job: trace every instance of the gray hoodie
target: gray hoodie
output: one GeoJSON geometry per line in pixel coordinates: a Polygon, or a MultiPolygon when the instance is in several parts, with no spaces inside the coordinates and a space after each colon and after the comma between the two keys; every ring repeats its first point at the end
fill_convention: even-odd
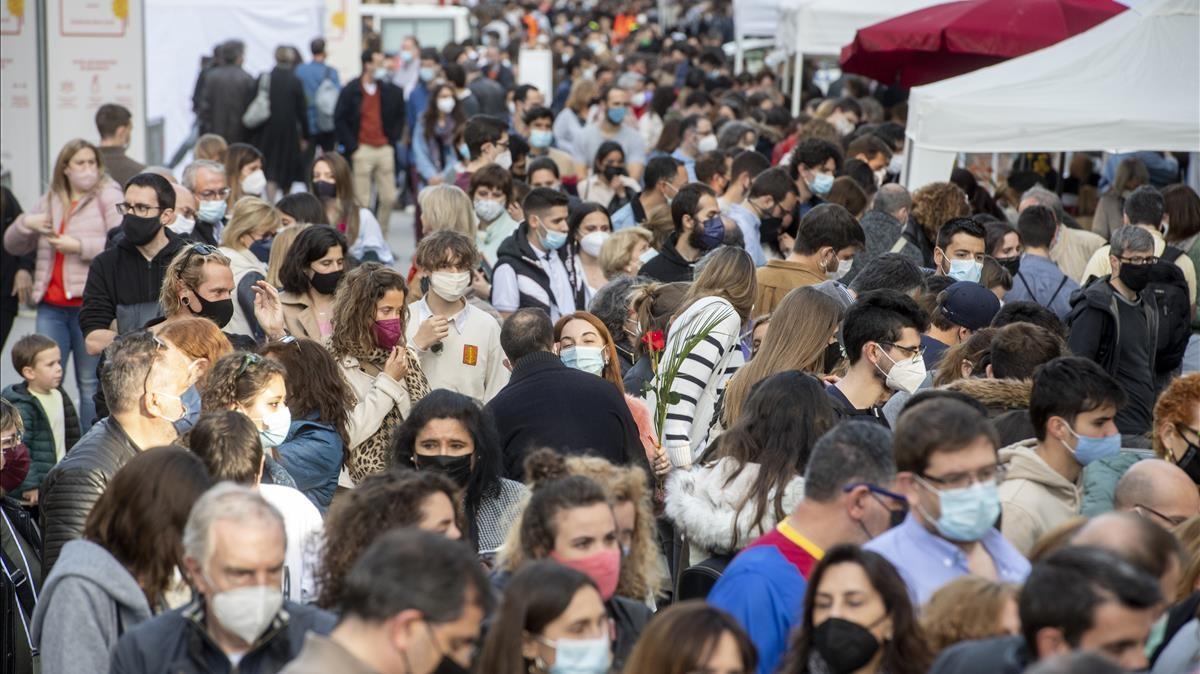
{"type": "Polygon", "coordinates": [[[42,674],[64,674],[82,672],[108,672],[112,652],[121,634],[151,616],[150,608],[143,592],[131,574],[104,547],[82,539],[68,542],[64,547],[50,575],[45,581],[33,616],[32,637],[40,652],[42,674]]]}

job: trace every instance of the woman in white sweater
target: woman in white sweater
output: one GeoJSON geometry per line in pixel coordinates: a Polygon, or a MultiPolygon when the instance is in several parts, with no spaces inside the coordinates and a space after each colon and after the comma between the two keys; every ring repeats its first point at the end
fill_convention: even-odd
{"type": "Polygon", "coordinates": [[[258,337],[262,330],[254,317],[254,302],[255,294],[252,289],[256,282],[266,278],[270,251],[275,233],[282,225],[282,216],[278,210],[258,197],[244,196],[235,204],[229,222],[222,231],[220,251],[229,259],[235,286],[234,315],[223,329],[230,334],[258,337]]]}
{"type": "Polygon", "coordinates": [[[757,288],[754,263],[746,251],[736,247],[722,247],[709,254],[670,325],[654,386],[658,391],[676,359],[683,359],[671,383],[672,402],[668,403],[665,421],[661,430],[663,447],[675,468],[689,468],[708,444],[711,429],[717,418],[717,405],[729,380],[745,362],[740,338],[743,326],[751,316],[757,288]]]}

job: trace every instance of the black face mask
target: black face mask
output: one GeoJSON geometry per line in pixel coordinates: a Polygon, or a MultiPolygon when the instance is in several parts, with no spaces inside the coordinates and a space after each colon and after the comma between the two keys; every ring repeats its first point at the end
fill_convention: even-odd
{"type": "Polygon", "coordinates": [[[221,300],[209,301],[200,296],[198,292],[192,291],[200,305],[198,310],[193,309],[193,313],[198,316],[210,319],[220,328],[224,328],[228,324],[232,317],[234,312],[234,307],[232,298],[221,300]]]}
{"type": "Polygon", "coordinates": [[[1150,279],[1150,275],[1153,265],[1134,265],[1122,262],[1118,277],[1130,290],[1136,293],[1140,293],[1148,284],[1150,279]]]}
{"type": "Polygon", "coordinates": [[[313,186],[314,195],[322,199],[332,199],[336,197],[336,184],[332,182],[322,181],[314,181],[313,186]]]}
{"type": "Polygon", "coordinates": [[[461,456],[447,456],[443,455],[431,456],[415,455],[417,468],[421,470],[429,470],[442,473],[449,477],[460,487],[465,487],[471,475],[472,454],[461,456]]]}
{"type": "Polygon", "coordinates": [[[866,665],[880,648],[879,642],[869,630],[856,623],[838,618],[830,618],[814,628],[812,635],[812,646],[834,674],[848,674],[857,670],[866,665]]]}
{"type": "Polygon", "coordinates": [[[152,241],[163,226],[158,216],[148,217],[139,217],[131,213],[123,216],[121,227],[125,239],[135,246],[142,246],[152,241]]]}
{"type": "Polygon", "coordinates": [[[1200,446],[1196,445],[1185,439],[1187,443],[1187,449],[1182,458],[1178,459],[1177,466],[1186,472],[1193,482],[1200,485],[1200,446]]]}
{"type": "Polygon", "coordinates": [[[1020,255],[1007,258],[995,258],[1001,267],[1008,271],[1012,276],[1016,276],[1020,267],[1020,255]]]}
{"type": "Polygon", "coordinates": [[[782,217],[763,217],[760,221],[760,243],[770,244],[777,243],[782,227],[782,217]]]}
{"type": "Polygon", "coordinates": [[[319,293],[326,295],[334,295],[338,284],[343,275],[343,270],[326,273],[314,273],[310,280],[311,287],[319,293]]]}

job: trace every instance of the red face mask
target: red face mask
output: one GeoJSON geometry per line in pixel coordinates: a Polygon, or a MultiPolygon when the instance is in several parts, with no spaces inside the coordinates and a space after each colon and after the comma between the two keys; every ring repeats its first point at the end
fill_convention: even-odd
{"type": "Polygon", "coordinates": [[[586,574],[596,585],[603,599],[607,601],[614,595],[618,584],[620,569],[620,548],[615,548],[610,550],[602,550],[586,557],[573,559],[564,559],[554,551],[549,554],[551,558],[563,565],[586,574]]]}
{"type": "Polygon", "coordinates": [[[374,324],[374,333],[377,344],[380,348],[390,351],[399,341],[403,333],[403,326],[399,318],[392,318],[390,319],[376,320],[374,324]]]}

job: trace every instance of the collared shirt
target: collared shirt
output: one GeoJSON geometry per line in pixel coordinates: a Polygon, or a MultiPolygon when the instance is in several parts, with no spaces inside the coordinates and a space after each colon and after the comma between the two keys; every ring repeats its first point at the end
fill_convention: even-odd
{"type": "MultiPolygon", "coordinates": [[[[484,403],[490,401],[509,380],[509,371],[503,366],[504,356],[499,342],[500,326],[494,318],[468,302],[465,307],[449,319],[452,327],[447,336],[441,340],[439,351],[431,349],[417,352],[422,368],[432,388],[445,388],[473,398],[484,403]]],[[[410,305],[411,317],[406,328],[407,341],[411,344],[422,323],[434,315],[424,297],[410,305]]]]}
{"type": "Polygon", "coordinates": [[[647,218],[647,214],[639,198],[635,197],[614,212],[610,217],[613,231],[617,231],[631,227],[643,225],[647,218]]]}
{"type": "MultiPolygon", "coordinates": [[[[965,553],[955,544],[927,530],[914,514],[910,513],[903,523],[867,543],[864,547],[885,557],[898,570],[905,581],[914,605],[924,605],[935,591],[952,580],[970,574],[965,553]]],[[[979,542],[995,564],[999,582],[1022,584],[1030,570],[1030,563],[994,528],[990,528],[979,542]]]]}
{"type": "Polygon", "coordinates": [[[752,258],[756,266],[760,267],[767,264],[767,260],[763,252],[763,247],[760,243],[761,239],[760,229],[761,225],[761,219],[742,204],[733,204],[724,212],[727,216],[735,221],[742,233],[745,241],[745,248],[752,258]]]}
{"type": "Polygon", "coordinates": [[[513,267],[507,264],[498,266],[494,272],[491,300],[496,310],[505,313],[515,312],[520,306],[522,293],[543,300],[550,308],[550,317],[552,322],[564,315],[572,313],[576,310],[574,300],[575,294],[565,264],[556,252],[535,250],[538,265],[546,273],[549,280],[549,287],[553,297],[547,297],[544,289],[534,279],[518,275],[513,267]]]}
{"type": "Polygon", "coordinates": [[[694,182],[697,180],[695,172],[695,158],[688,156],[682,152],[682,150],[677,148],[670,156],[683,164],[687,173],[689,182],[694,182]]]}
{"type": "Polygon", "coordinates": [[[1058,316],[1059,320],[1065,320],[1070,310],[1070,297],[1080,286],[1075,280],[1065,275],[1050,258],[1026,252],[1021,258],[1019,269],[1013,280],[1013,287],[1006,296],[1006,301],[1033,301],[1047,308],[1058,316]]]}

